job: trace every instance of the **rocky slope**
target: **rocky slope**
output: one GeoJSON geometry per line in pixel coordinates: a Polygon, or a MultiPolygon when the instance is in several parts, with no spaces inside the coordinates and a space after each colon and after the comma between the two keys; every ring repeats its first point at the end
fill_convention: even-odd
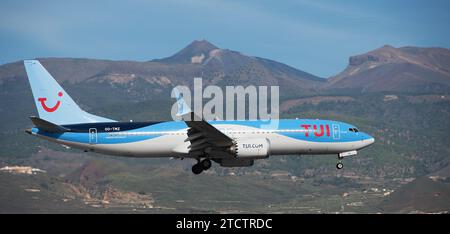
{"type": "Polygon", "coordinates": [[[362,92],[373,92],[388,91],[422,93],[437,92],[450,92],[450,50],[442,48],[430,48],[408,47],[395,48],[388,45],[367,53],[350,57],[348,66],[344,71],[333,77],[329,78],[325,87],[328,89],[353,89],[362,92]]]}

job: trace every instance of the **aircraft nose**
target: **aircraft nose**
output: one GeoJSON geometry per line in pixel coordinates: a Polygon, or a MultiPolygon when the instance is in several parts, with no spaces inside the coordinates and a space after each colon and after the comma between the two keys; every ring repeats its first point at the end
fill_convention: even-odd
{"type": "Polygon", "coordinates": [[[368,134],[364,133],[363,140],[365,144],[365,146],[368,146],[374,143],[375,141],[374,137],[373,137],[368,134]]]}

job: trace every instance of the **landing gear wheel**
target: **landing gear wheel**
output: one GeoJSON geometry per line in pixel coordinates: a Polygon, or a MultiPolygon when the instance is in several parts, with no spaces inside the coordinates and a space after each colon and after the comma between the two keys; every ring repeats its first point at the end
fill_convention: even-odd
{"type": "Polygon", "coordinates": [[[342,169],[343,167],[343,166],[342,162],[338,162],[336,165],[337,170],[338,169],[342,169]]]}
{"type": "Polygon", "coordinates": [[[201,164],[199,163],[198,163],[192,166],[192,172],[197,175],[201,173],[202,171],[203,173],[203,168],[201,164]]]}
{"type": "Polygon", "coordinates": [[[200,163],[202,167],[203,170],[209,170],[207,169],[211,168],[212,165],[211,160],[207,159],[205,159],[200,162],[200,163]]]}

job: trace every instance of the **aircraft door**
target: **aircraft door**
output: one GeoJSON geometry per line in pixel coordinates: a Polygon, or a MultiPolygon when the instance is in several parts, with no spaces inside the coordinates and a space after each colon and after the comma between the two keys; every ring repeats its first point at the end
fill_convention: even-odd
{"type": "Polygon", "coordinates": [[[95,128],[90,128],[89,131],[89,143],[92,144],[96,144],[97,142],[97,129],[95,128]]]}
{"type": "Polygon", "coordinates": [[[338,124],[334,124],[332,125],[333,133],[333,139],[340,139],[340,126],[338,124]]]}

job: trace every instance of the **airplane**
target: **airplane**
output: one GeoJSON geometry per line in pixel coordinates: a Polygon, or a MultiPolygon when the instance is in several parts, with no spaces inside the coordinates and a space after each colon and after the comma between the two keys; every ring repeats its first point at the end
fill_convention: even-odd
{"type": "Polygon", "coordinates": [[[350,124],[342,122],[329,120],[301,119],[279,119],[277,129],[268,129],[261,127],[268,122],[261,120],[221,120],[207,121],[195,115],[178,92],[176,97],[178,106],[178,115],[183,117],[181,121],[153,122],[122,122],[94,115],[83,111],[42,65],[38,60],[23,60],[39,116],[30,116],[34,127],[27,129],[27,133],[56,143],[90,152],[119,156],[144,158],[151,157],[192,158],[198,161],[192,167],[192,172],[197,175],[211,168],[212,161],[224,167],[241,167],[252,166],[255,160],[264,159],[276,155],[304,155],[335,154],[338,158],[337,169],[343,169],[342,159],[349,156],[356,155],[358,151],[374,143],[374,138],[350,124]]]}

